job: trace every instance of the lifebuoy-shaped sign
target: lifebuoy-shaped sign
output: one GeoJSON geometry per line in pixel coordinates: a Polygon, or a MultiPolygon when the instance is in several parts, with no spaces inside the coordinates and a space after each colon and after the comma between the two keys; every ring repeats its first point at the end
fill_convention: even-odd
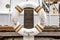
{"type": "Polygon", "coordinates": [[[37,3],[31,2],[29,0],[28,2],[24,2],[19,5],[16,6],[16,5],[12,15],[12,23],[16,32],[18,32],[20,34],[24,36],[34,36],[34,35],[37,35],[39,32],[42,32],[43,28],[45,28],[42,25],[40,25],[40,22],[37,23],[36,26],[34,26],[34,28],[28,29],[27,28],[24,28],[24,25],[23,24],[19,24],[17,22],[18,21],[18,17],[21,16],[19,15],[24,10],[24,8],[26,8],[26,7],[34,8],[34,10],[37,12],[38,15],[39,15],[40,19],[42,19],[42,21],[41,21],[42,23],[45,23],[46,20],[46,14],[43,9],[42,6],[38,5],[37,3]],[[43,21],[43,22],[42,21],[43,21]],[[15,25],[15,26],[14,25],[15,25]]]}

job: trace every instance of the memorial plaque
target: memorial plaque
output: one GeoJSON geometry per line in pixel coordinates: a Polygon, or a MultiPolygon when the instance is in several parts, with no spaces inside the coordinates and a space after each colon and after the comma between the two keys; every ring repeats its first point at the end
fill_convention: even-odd
{"type": "Polygon", "coordinates": [[[34,27],[34,13],[33,8],[24,8],[24,27],[29,29],[34,27]]]}

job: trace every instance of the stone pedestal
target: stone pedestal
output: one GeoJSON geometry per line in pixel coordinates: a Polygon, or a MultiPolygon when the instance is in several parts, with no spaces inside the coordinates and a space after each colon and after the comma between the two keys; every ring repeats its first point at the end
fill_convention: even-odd
{"type": "Polygon", "coordinates": [[[24,35],[23,40],[34,40],[34,36],[25,36],[24,35]]]}

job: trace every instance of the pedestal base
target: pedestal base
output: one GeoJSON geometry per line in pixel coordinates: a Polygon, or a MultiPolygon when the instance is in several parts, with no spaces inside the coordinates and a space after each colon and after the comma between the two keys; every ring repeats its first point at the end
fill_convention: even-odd
{"type": "Polygon", "coordinates": [[[34,36],[25,36],[24,35],[23,40],[34,40],[34,36]]]}

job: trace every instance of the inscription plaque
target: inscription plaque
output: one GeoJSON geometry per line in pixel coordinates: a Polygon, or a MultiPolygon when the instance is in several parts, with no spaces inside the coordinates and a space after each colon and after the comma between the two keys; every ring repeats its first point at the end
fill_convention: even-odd
{"type": "Polygon", "coordinates": [[[33,8],[24,8],[24,27],[29,29],[34,27],[34,13],[33,8]]]}

